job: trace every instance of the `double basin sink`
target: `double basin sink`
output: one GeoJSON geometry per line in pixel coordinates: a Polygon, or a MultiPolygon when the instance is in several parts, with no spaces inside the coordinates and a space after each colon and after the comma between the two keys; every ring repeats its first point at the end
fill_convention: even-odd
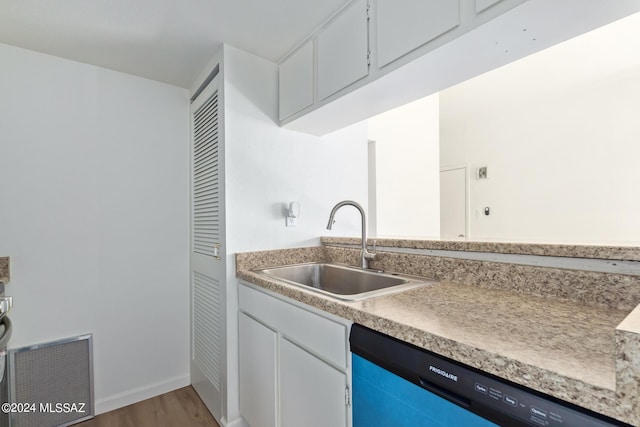
{"type": "Polygon", "coordinates": [[[395,293],[435,282],[427,279],[394,273],[390,273],[374,270],[369,270],[331,263],[306,263],[293,265],[254,270],[254,272],[292,284],[310,290],[343,300],[354,301],[395,293]]]}

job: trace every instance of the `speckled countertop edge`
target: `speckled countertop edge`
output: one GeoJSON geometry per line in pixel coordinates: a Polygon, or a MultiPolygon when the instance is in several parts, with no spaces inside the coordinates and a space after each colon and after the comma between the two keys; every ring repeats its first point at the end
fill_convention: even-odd
{"type": "MultiPolygon", "coordinates": [[[[640,261],[640,247],[634,246],[614,246],[580,245],[521,243],[443,241],[433,240],[374,238],[367,238],[368,244],[372,245],[375,239],[377,246],[383,246],[403,248],[463,251],[546,256],[623,260],[640,261]]],[[[360,244],[360,238],[350,237],[326,237],[321,237],[321,244],[360,244]]]]}
{"type": "Polygon", "coordinates": [[[616,349],[617,353],[616,358],[616,396],[618,405],[617,410],[627,421],[636,425],[640,425],[640,305],[622,321],[616,330],[616,349]]]}
{"type": "Polygon", "coordinates": [[[6,283],[8,282],[10,278],[9,267],[9,262],[10,258],[8,257],[0,257],[0,282],[2,283],[6,283]]]}
{"type": "Polygon", "coordinates": [[[619,326],[625,330],[616,330],[618,359],[631,357],[624,366],[616,363],[618,390],[601,387],[542,368],[465,344],[370,313],[358,307],[358,302],[346,302],[301,289],[247,270],[253,268],[316,261],[330,261],[327,253],[317,248],[300,248],[285,254],[281,251],[265,251],[237,255],[237,277],[245,281],[287,297],[371,328],[485,371],[578,405],[640,426],[640,415],[637,410],[640,372],[640,307],[636,308],[619,326]],[[288,259],[289,255],[294,255],[294,259],[288,259]]]}
{"type": "Polygon", "coordinates": [[[327,250],[323,247],[320,246],[316,247],[308,247],[288,249],[259,251],[242,253],[236,254],[236,271],[248,270],[283,265],[287,265],[311,262],[324,262],[329,261],[327,257],[327,250]]]}

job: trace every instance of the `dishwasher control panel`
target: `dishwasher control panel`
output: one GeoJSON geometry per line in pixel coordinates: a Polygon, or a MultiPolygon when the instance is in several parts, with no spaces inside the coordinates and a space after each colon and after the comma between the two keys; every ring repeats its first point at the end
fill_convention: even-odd
{"type": "Polygon", "coordinates": [[[548,396],[541,397],[538,393],[531,390],[524,390],[486,375],[477,373],[473,370],[431,354],[424,353],[419,356],[418,382],[424,388],[437,394],[455,403],[472,406],[478,404],[518,419],[530,425],[557,427],[577,426],[584,427],[598,427],[612,425],[591,415],[580,412],[567,403],[561,403],[548,396]]]}

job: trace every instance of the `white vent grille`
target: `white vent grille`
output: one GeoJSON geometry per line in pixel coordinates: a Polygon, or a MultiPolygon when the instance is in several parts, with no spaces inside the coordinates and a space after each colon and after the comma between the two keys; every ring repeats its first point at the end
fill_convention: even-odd
{"type": "Polygon", "coordinates": [[[194,360],[209,380],[216,388],[220,390],[220,357],[221,353],[220,344],[220,285],[218,281],[202,274],[193,271],[193,335],[192,339],[194,360]]]}
{"type": "Polygon", "coordinates": [[[219,156],[218,93],[217,91],[194,113],[194,126],[193,207],[193,251],[202,255],[211,256],[217,255],[214,249],[216,244],[220,241],[219,170],[219,156]]]}
{"type": "Polygon", "coordinates": [[[69,425],[94,417],[93,384],[92,335],[85,335],[58,341],[10,350],[10,402],[37,405],[29,411],[12,413],[10,423],[11,427],[48,427],[69,425]]]}

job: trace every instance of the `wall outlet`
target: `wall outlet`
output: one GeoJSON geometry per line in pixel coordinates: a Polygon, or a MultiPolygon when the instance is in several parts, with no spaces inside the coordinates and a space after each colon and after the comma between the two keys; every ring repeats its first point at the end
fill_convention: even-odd
{"type": "Polygon", "coordinates": [[[286,227],[296,227],[298,218],[294,217],[286,217],[286,227]]]}
{"type": "Polygon", "coordinates": [[[487,167],[485,166],[483,167],[479,167],[477,170],[477,179],[486,179],[488,178],[487,167]]]}

